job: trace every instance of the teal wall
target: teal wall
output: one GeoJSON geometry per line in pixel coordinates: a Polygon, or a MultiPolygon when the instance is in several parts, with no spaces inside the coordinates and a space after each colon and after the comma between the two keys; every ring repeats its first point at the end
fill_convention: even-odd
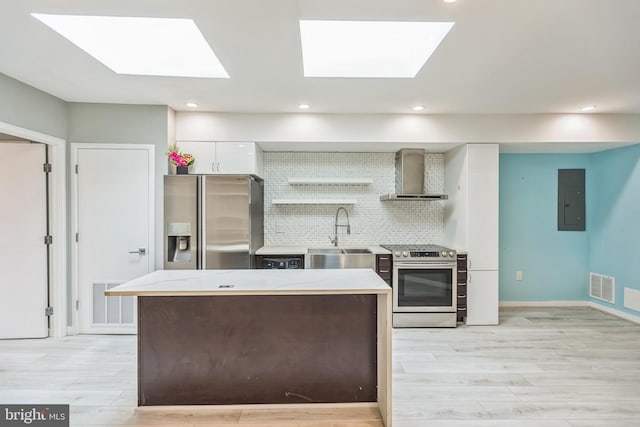
{"type": "Polygon", "coordinates": [[[640,277],[637,264],[640,256],[640,144],[632,146],[592,154],[591,183],[591,190],[595,196],[590,206],[591,225],[590,236],[590,265],[591,271],[615,277],[616,281],[616,301],[615,305],[593,299],[594,302],[636,315],[640,315],[637,311],[625,309],[623,305],[624,286],[640,290],[640,277]]]}
{"type": "Polygon", "coordinates": [[[553,301],[588,300],[587,275],[589,268],[589,231],[557,231],[557,169],[587,169],[587,204],[592,194],[590,187],[590,156],[586,154],[500,154],[500,231],[499,266],[500,300],[511,301],[553,301]],[[516,281],[516,271],[523,271],[523,281],[516,281]]]}
{"type": "Polygon", "coordinates": [[[616,304],[611,304],[595,299],[590,301],[639,316],[639,312],[624,308],[623,295],[625,287],[640,289],[636,265],[640,247],[640,144],[589,154],[501,154],[500,162],[500,299],[504,301],[561,301],[588,300],[588,272],[594,272],[616,277],[616,304]],[[586,168],[587,230],[583,232],[557,232],[557,170],[567,168],[586,168]],[[515,281],[515,273],[523,270],[523,281],[515,281]]]}

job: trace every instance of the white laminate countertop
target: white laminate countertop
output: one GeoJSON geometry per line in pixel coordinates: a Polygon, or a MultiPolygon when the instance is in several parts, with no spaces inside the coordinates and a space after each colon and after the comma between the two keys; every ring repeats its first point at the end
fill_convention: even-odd
{"type": "MultiPolygon", "coordinates": [[[[337,247],[333,246],[320,246],[314,245],[310,246],[296,245],[265,245],[256,251],[256,255],[302,255],[306,254],[308,249],[311,248],[317,249],[318,248],[325,249],[329,248],[333,249],[337,247]]],[[[374,254],[390,254],[390,251],[378,245],[341,245],[337,248],[350,249],[356,248],[359,249],[367,249],[374,254]]]]}
{"type": "Polygon", "coordinates": [[[159,270],[124,283],[105,292],[106,296],[176,296],[219,295],[266,295],[309,294],[391,294],[391,288],[371,269],[306,269],[271,270],[260,269],[256,270],[159,270]]]}

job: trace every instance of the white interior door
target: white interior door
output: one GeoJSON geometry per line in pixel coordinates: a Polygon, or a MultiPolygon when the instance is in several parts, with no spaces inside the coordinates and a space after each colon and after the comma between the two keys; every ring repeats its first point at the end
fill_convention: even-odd
{"type": "Polygon", "coordinates": [[[111,146],[89,147],[85,146],[76,149],[77,171],[77,281],[79,305],[79,332],[84,333],[136,333],[136,306],[134,297],[104,297],[104,291],[132,278],[138,277],[153,271],[153,162],[153,147],[127,146],[111,146]]]}
{"type": "Polygon", "coordinates": [[[40,338],[48,336],[48,323],[45,313],[47,302],[47,251],[43,240],[46,233],[46,178],[42,168],[45,161],[45,148],[44,144],[26,143],[0,143],[0,158],[5,159],[0,170],[0,193],[3,199],[0,208],[0,338],[40,338]]]}

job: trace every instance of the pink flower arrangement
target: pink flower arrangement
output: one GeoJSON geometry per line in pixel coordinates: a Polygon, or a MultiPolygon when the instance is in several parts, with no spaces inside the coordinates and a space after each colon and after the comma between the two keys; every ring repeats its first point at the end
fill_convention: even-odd
{"type": "Polygon", "coordinates": [[[184,167],[188,166],[193,163],[195,159],[191,154],[187,153],[182,154],[176,146],[171,146],[167,153],[169,159],[172,164],[177,166],[184,167]]]}

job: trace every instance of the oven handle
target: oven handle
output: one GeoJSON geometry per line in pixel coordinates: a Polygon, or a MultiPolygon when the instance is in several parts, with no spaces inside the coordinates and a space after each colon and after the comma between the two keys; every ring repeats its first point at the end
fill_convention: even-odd
{"type": "Polygon", "coordinates": [[[396,269],[405,268],[409,269],[442,268],[451,268],[456,269],[456,263],[415,263],[399,263],[397,262],[393,264],[393,268],[396,269]]]}

